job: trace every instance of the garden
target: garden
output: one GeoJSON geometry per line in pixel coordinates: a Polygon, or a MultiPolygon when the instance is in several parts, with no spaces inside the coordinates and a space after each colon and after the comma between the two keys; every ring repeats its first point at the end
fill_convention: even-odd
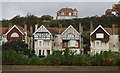
{"type": "MultiPolygon", "coordinates": [[[[4,44],[2,49],[4,49],[2,53],[2,64],[5,65],[35,65],[50,66],[65,66],[63,65],[68,66],[120,66],[120,54],[115,52],[110,51],[106,51],[99,53],[101,54],[92,55],[76,54],[75,53],[70,51],[69,48],[65,48],[67,49],[61,52],[62,51],[53,51],[53,53],[52,54],[47,56],[47,57],[42,58],[38,56],[36,56],[33,52],[29,52],[29,50],[26,50],[27,45],[23,44],[23,42],[21,42],[22,46],[21,48],[21,45],[18,45],[18,42],[14,42],[16,43],[12,43],[17,45],[13,47],[11,46],[9,47],[8,45],[7,46],[4,44]],[[9,48],[9,49],[5,49],[5,48],[9,48]]],[[[10,43],[9,41],[7,44],[12,45],[11,44],[11,43],[10,43]]]]}

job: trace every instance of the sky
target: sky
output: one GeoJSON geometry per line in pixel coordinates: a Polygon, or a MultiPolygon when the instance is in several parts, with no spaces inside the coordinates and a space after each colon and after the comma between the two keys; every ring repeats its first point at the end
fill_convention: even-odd
{"type": "Polygon", "coordinates": [[[105,14],[105,10],[109,8],[112,8],[112,6],[114,3],[118,3],[116,2],[4,2],[0,3],[1,6],[2,4],[2,12],[1,10],[0,14],[2,14],[2,19],[11,19],[15,16],[17,15],[24,16],[28,14],[26,13],[29,13],[36,16],[40,17],[44,15],[50,15],[54,17],[55,19],[56,15],[56,12],[60,9],[66,7],[76,8],[78,11],[78,17],[82,18],[85,17],[93,16],[97,15],[101,15],[105,14]]]}

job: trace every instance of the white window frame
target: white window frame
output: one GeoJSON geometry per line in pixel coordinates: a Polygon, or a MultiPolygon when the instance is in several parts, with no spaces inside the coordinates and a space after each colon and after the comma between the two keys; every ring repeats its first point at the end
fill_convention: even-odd
{"type": "Polygon", "coordinates": [[[96,40],[95,43],[95,47],[101,47],[102,44],[100,40],[96,40]]]}
{"type": "Polygon", "coordinates": [[[104,38],[104,34],[102,33],[96,33],[96,38],[104,38]]]}
{"type": "Polygon", "coordinates": [[[39,40],[38,43],[39,46],[43,46],[43,41],[39,40]],[[41,42],[41,43],[40,44],[40,42],[41,42]]]}

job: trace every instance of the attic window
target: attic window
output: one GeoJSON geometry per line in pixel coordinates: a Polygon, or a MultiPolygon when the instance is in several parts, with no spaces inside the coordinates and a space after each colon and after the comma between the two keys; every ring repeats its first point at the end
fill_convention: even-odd
{"type": "Polygon", "coordinates": [[[96,38],[104,38],[104,34],[102,33],[97,33],[96,36],[96,38]]]}
{"type": "Polygon", "coordinates": [[[11,34],[11,37],[19,37],[18,33],[15,32],[11,34]]]}

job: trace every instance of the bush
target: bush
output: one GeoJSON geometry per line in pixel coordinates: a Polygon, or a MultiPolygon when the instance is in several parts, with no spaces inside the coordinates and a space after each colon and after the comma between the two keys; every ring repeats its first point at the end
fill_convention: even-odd
{"type": "Polygon", "coordinates": [[[36,56],[32,56],[34,57],[31,57],[29,64],[32,65],[41,65],[42,63],[40,62],[42,62],[40,58],[36,56]]]}
{"type": "Polygon", "coordinates": [[[28,46],[25,42],[21,41],[10,41],[6,42],[6,43],[2,45],[2,50],[5,51],[9,49],[15,50],[17,53],[24,54],[26,55],[30,53],[28,49],[28,46]]]}
{"type": "Polygon", "coordinates": [[[28,65],[30,60],[30,58],[28,56],[16,53],[16,51],[12,50],[6,50],[8,51],[4,51],[2,54],[2,64],[5,65],[28,65]]]}
{"type": "Polygon", "coordinates": [[[44,58],[41,58],[37,56],[33,56],[30,58],[26,55],[20,54],[13,50],[9,50],[3,51],[2,56],[3,59],[2,60],[3,65],[53,65],[51,66],[58,65],[66,65],[81,66],[91,66],[89,65],[96,66],[120,66],[120,54],[118,53],[113,52],[109,51],[102,52],[99,54],[97,54],[93,56],[89,56],[81,54],[78,54],[74,55],[74,53],[69,51],[69,49],[66,49],[63,53],[59,51],[54,51],[53,54],[50,55],[44,58]]]}
{"type": "Polygon", "coordinates": [[[52,55],[49,55],[49,56],[45,58],[45,64],[48,65],[61,65],[62,59],[62,53],[59,51],[54,51],[52,55]]]}

